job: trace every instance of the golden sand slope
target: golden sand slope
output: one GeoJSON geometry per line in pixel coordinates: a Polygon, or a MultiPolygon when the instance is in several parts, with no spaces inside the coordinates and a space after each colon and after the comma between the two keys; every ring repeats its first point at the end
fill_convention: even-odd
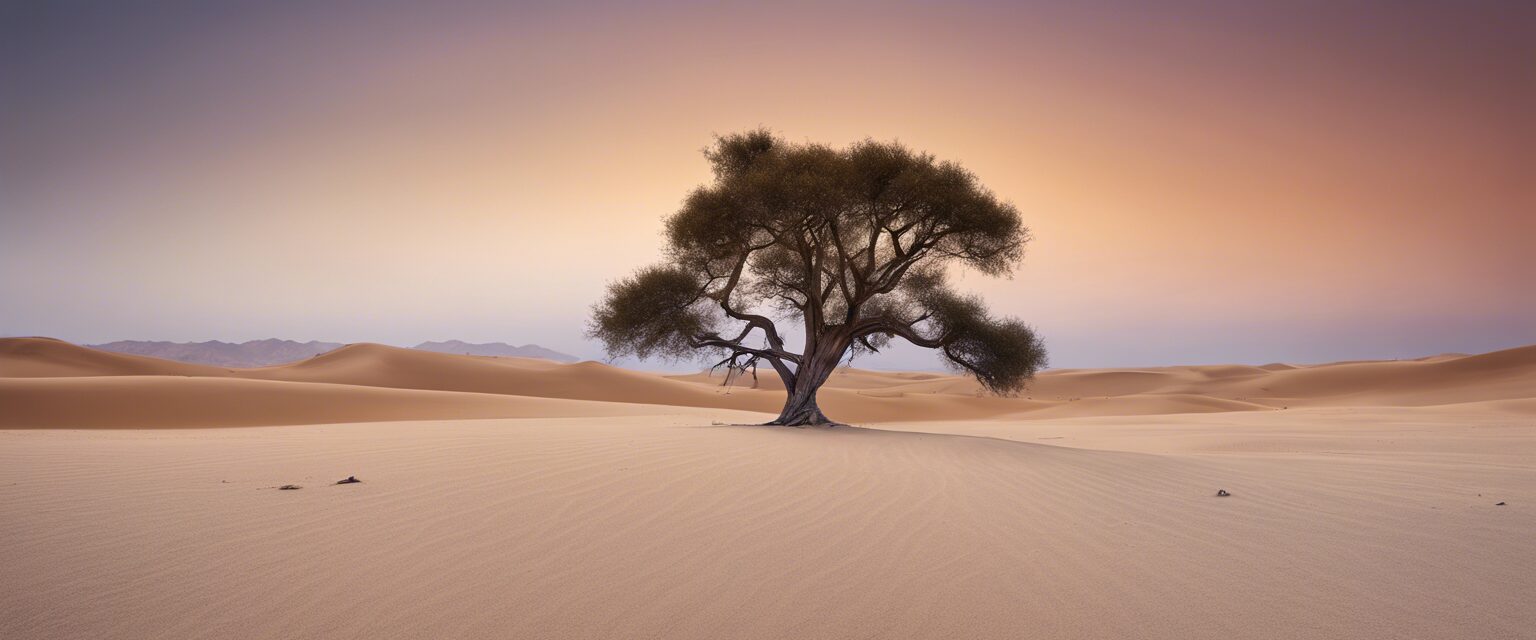
{"type": "Polygon", "coordinates": [[[231,370],[201,365],[190,364],[155,358],[97,350],[50,338],[0,338],[0,378],[147,375],[217,376],[228,374],[231,370]]]}
{"type": "MultiPolygon", "coordinates": [[[[616,409],[536,402],[530,398],[653,405],[773,413],[782,405],[783,393],[775,375],[764,372],[758,388],[724,387],[708,375],[664,376],[620,369],[593,362],[560,364],[542,360],[461,356],[366,344],[351,345],[298,363],[255,369],[224,369],[97,351],[53,339],[0,339],[0,402],[15,409],[0,414],[0,427],[203,426],[318,423],[398,419],[612,415],[616,409]]],[[[1341,363],[1302,367],[1281,364],[1256,367],[1229,365],[1113,370],[1065,370],[1043,373],[1020,398],[984,396],[974,381],[962,377],[928,373],[893,373],[846,369],[835,374],[821,394],[822,404],[833,417],[850,422],[956,420],[1007,417],[1020,419],[1104,415],[1148,415],[1294,409],[1311,406],[1422,406],[1536,397],[1536,345],[1474,356],[1445,356],[1408,361],[1341,363]]]]}
{"type": "MultiPolygon", "coordinates": [[[[303,383],[204,377],[119,376],[99,377],[0,379],[0,405],[6,408],[0,422],[2,428],[176,428],[222,426],[245,426],[461,418],[562,417],[676,414],[698,414],[705,411],[690,407],[585,401],[479,393],[384,388],[326,383],[303,383]]],[[[705,414],[734,420],[753,419],[753,415],[719,410],[705,414]]]]}
{"type": "Polygon", "coordinates": [[[901,424],[916,432],[713,427],[696,416],[427,422],[181,431],[0,431],[0,637],[45,640],[72,638],[1042,638],[1245,639],[1528,638],[1535,627],[1536,431],[1530,420],[1466,406],[1445,408],[1311,409],[1156,418],[1142,438],[1147,418],[901,424]],[[363,484],[331,485],[350,474],[363,484]]]}

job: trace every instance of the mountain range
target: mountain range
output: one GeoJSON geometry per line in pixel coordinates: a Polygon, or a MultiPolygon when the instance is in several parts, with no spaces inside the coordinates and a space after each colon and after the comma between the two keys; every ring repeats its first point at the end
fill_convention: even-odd
{"type": "Polygon", "coordinates": [[[442,342],[424,342],[415,346],[414,349],[443,353],[462,354],[482,356],[503,356],[547,359],[562,362],[578,362],[580,358],[532,344],[517,346],[499,342],[491,343],[467,343],[456,339],[442,342]]]}
{"type": "MultiPolygon", "coordinates": [[[[265,339],[236,343],[215,341],[181,343],[177,342],[125,340],[86,346],[112,352],[153,357],[189,363],[236,368],[265,367],[301,361],[343,347],[343,343],[313,341],[303,342],[279,339],[265,339]]],[[[531,344],[518,347],[500,342],[477,344],[452,340],[443,342],[424,342],[413,348],[427,351],[484,356],[503,356],[540,358],[562,362],[577,362],[580,358],[531,344]]]]}

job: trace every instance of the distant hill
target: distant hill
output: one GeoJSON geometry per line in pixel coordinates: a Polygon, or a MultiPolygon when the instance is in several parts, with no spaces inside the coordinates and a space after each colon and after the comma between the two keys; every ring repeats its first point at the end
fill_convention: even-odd
{"type": "Polygon", "coordinates": [[[415,346],[415,349],[441,353],[462,354],[482,356],[505,356],[548,359],[559,362],[578,362],[580,358],[531,344],[520,346],[516,346],[498,342],[477,344],[454,340],[439,342],[424,342],[415,346]]]}
{"type": "Polygon", "coordinates": [[[106,351],[159,358],[189,363],[238,368],[261,367],[296,362],[344,346],[344,344],[314,341],[303,342],[275,339],[266,339],[235,343],[216,341],[182,343],[162,341],[121,341],[87,346],[106,351]]]}
{"type": "MultiPolygon", "coordinates": [[[[188,363],[233,368],[265,367],[301,361],[346,346],[341,343],[313,341],[305,342],[277,339],[266,339],[235,343],[212,341],[188,343],[128,340],[85,346],[110,352],[151,357],[188,363]]],[[[415,349],[443,353],[488,356],[505,356],[548,359],[559,362],[578,362],[580,358],[531,344],[520,346],[498,343],[475,344],[456,340],[441,342],[424,342],[415,349]]]]}

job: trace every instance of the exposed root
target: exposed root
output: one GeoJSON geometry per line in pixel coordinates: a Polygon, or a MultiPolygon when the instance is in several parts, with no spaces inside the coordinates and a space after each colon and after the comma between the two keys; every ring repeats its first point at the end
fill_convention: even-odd
{"type": "Polygon", "coordinates": [[[765,426],[814,427],[834,427],[847,425],[829,419],[817,409],[812,409],[807,411],[798,412],[789,416],[782,416],[765,424],[765,426]]]}

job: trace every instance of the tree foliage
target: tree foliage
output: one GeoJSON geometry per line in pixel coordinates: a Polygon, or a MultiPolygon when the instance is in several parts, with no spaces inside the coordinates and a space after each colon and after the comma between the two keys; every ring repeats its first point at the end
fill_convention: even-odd
{"type": "Polygon", "coordinates": [[[783,378],[790,395],[778,424],[828,423],[815,404],[815,392],[847,353],[878,350],[895,338],[938,350],[951,365],[976,377],[989,390],[1005,394],[1018,391],[1047,360],[1043,344],[1029,327],[1016,319],[991,317],[979,299],[952,291],[945,274],[953,265],[993,276],[1010,275],[1030,237],[1014,206],[997,198],[964,168],[893,142],[863,141],[842,149],[809,143],[790,143],[763,129],[720,137],[706,152],[715,180],[690,192],[681,208],[666,220],[666,261],[610,285],[605,298],[595,306],[589,333],[604,342],[611,355],[682,357],[704,349],[722,358],[719,364],[742,370],[766,362],[783,378]],[[805,338],[801,351],[788,349],[776,321],[799,323],[805,338]]]}

